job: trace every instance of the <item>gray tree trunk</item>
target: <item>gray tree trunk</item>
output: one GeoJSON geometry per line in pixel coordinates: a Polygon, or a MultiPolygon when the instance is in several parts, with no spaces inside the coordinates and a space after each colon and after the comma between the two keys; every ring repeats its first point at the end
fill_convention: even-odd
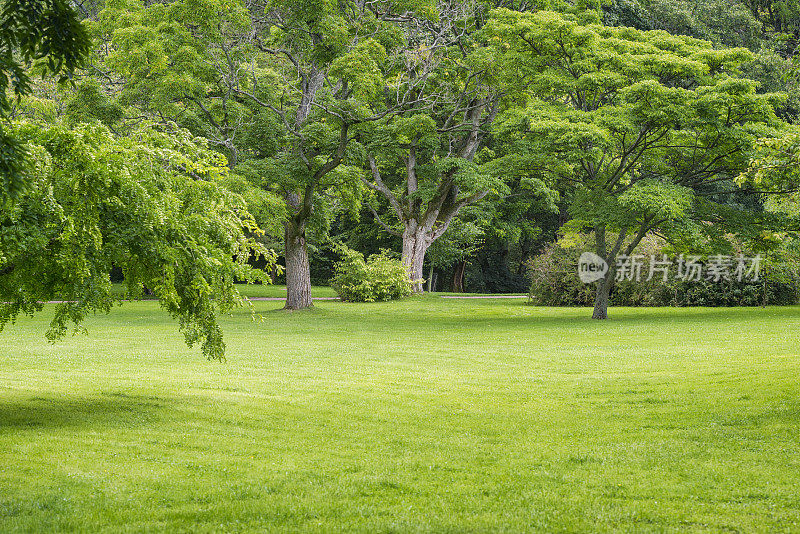
{"type": "Polygon", "coordinates": [[[606,277],[598,282],[598,286],[592,318],[603,320],[608,318],[608,310],[610,291],[614,281],[612,273],[609,272],[606,277]]]}
{"type": "Polygon", "coordinates": [[[412,291],[415,293],[423,293],[424,276],[423,265],[426,252],[430,245],[432,240],[424,230],[419,229],[415,226],[411,226],[405,230],[402,237],[403,241],[402,261],[408,270],[410,278],[412,282],[412,291]]]}
{"type": "Polygon", "coordinates": [[[285,309],[296,310],[312,307],[310,271],[304,224],[298,224],[293,220],[286,222],[285,241],[286,275],[286,285],[287,293],[285,309]]]}

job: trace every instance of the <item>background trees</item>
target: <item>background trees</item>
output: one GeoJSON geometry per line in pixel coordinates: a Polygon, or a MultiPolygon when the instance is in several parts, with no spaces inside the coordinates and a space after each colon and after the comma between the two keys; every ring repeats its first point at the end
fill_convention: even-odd
{"type": "MultiPolygon", "coordinates": [[[[75,73],[75,88],[29,77],[32,95],[6,107],[9,118],[81,128],[83,123],[102,123],[116,142],[140,143],[143,123],[167,136],[185,130],[225,158],[227,170],[215,172],[212,182],[248,205],[242,236],[278,250],[286,259],[287,309],[309,307],[311,272],[323,283],[330,279],[335,256],[326,240],[343,240],[367,255],[388,246],[400,254],[419,292],[426,277],[430,289],[521,290],[527,260],[564,233],[592,231],[598,251],[609,260],[634,249],[645,235],[657,233],[677,246],[712,247],[724,230],[754,236],[743,224],[763,220],[764,200],[750,193],[763,185],[751,180],[742,190],[731,180],[747,166],[757,139],[782,136],[783,120],[792,121],[800,102],[791,73],[795,21],[790,3],[660,0],[613,2],[503,2],[481,1],[325,2],[313,5],[295,0],[181,0],[149,4],[133,0],[113,0],[85,11],[93,43],[90,62],[81,70],[75,58],[62,71],[75,73]],[[312,272],[309,255],[321,259],[312,272]],[[770,94],[786,88],[786,99],[770,94]]],[[[597,316],[603,315],[609,286],[600,288],[597,316]]],[[[25,76],[41,71],[31,56],[25,76]]]]}

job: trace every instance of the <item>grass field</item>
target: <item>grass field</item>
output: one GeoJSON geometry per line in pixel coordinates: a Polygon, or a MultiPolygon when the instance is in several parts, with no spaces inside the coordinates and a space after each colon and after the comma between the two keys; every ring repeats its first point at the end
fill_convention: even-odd
{"type": "Polygon", "coordinates": [[[609,322],[591,321],[587,309],[536,308],[511,300],[446,300],[430,296],[391,303],[357,305],[326,301],[307,312],[281,312],[279,302],[256,302],[257,322],[244,309],[223,320],[228,348],[228,363],[209,362],[184,345],[175,325],[153,302],[131,303],[88,321],[89,333],[51,345],[42,337],[49,314],[23,320],[0,334],[0,532],[263,532],[606,532],[800,532],[800,308],[732,309],[612,309],[609,322]]]}

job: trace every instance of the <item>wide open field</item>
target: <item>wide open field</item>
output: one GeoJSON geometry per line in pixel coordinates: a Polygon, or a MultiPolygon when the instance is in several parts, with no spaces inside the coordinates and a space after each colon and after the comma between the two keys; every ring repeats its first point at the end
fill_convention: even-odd
{"type": "Polygon", "coordinates": [[[513,300],[447,300],[431,296],[396,303],[358,305],[327,301],[308,312],[284,313],[279,302],[255,302],[256,322],[245,309],[224,320],[229,361],[209,362],[184,344],[175,324],[152,302],[131,303],[88,322],[89,332],[52,345],[42,337],[49,315],[24,320],[0,333],[0,532],[153,532],[302,531],[321,532],[652,531],[800,532],[800,308],[734,309],[611,309],[611,321],[592,322],[586,309],[535,308],[513,300]]]}

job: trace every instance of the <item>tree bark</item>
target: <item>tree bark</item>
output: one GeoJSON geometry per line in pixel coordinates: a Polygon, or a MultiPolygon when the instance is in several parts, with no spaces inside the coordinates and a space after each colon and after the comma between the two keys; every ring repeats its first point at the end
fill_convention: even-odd
{"type": "Polygon", "coordinates": [[[598,319],[603,320],[608,318],[608,309],[610,293],[614,280],[609,271],[606,276],[606,277],[598,282],[598,285],[592,319],[598,319]]]}
{"type": "Polygon", "coordinates": [[[454,263],[453,284],[452,292],[460,293],[464,293],[464,278],[466,263],[465,259],[454,263]]]}
{"type": "Polygon", "coordinates": [[[410,278],[412,282],[412,291],[415,293],[423,293],[424,276],[423,265],[426,252],[432,241],[425,231],[412,226],[406,229],[403,234],[403,242],[402,261],[408,270],[410,278]]]}
{"type": "MultiPolygon", "coordinates": [[[[597,242],[596,253],[608,263],[608,270],[604,278],[598,282],[596,298],[592,318],[602,320],[607,319],[610,294],[616,279],[617,264],[617,258],[621,250],[628,232],[627,228],[623,229],[617,237],[616,242],[610,251],[607,250],[606,235],[606,226],[598,225],[595,229],[595,235],[597,242]]],[[[624,254],[629,257],[647,233],[652,227],[653,217],[644,220],[635,236],[625,249],[624,254]]]]}
{"type": "Polygon", "coordinates": [[[286,222],[285,239],[286,281],[287,296],[284,309],[297,310],[312,307],[310,270],[305,232],[305,224],[290,220],[286,222]]]}

